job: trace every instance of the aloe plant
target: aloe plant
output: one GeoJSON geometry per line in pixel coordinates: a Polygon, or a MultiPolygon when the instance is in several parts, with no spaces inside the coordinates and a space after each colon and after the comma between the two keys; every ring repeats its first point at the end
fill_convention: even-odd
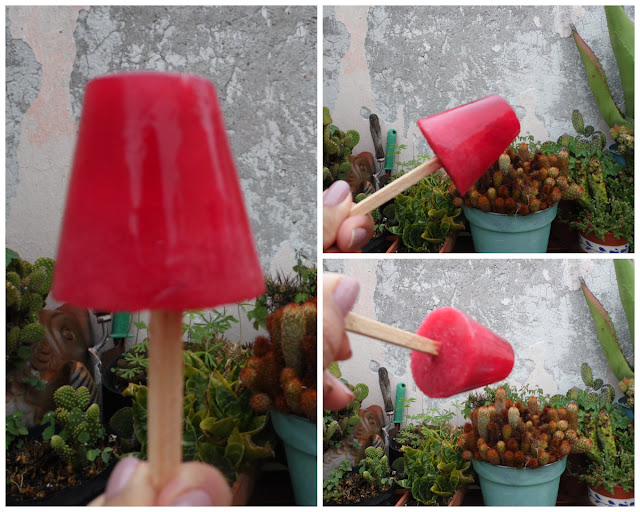
{"type": "Polygon", "coordinates": [[[625,101],[625,115],[620,111],[613,99],[604,70],[598,58],[580,36],[574,25],[571,25],[573,37],[586,70],[588,81],[595,100],[602,115],[610,128],[616,125],[633,129],[634,95],[634,25],[626,15],[622,6],[604,6],[611,44],[618,67],[625,101]]]}
{"type": "MultiPolygon", "coordinates": [[[[599,341],[612,371],[619,381],[625,378],[634,378],[634,372],[631,366],[622,353],[614,325],[608,313],[587,286],[584,280],[580,278],[582,290],[594,320],[599,341]]],[[[634,270],[633,261],[626,259],[615,259],[614,263],[621,301],[626,315],[630,333],[633,341],[634,323],[634,270]]]]}

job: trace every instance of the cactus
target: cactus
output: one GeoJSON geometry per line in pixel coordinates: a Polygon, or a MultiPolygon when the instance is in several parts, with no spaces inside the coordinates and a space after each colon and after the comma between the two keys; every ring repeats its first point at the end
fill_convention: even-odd
{"type": "Polygon", "coordinates": [[[519,144],[517,153],[511,148],[501,155],[498,160],[476,183],[465,196],[465,205],[486,211],[511,215],[528,215],[553,206],[562,199],[578,199],[584,191],[569,178],[568,165],[568,154],[565,150],[560,156],[552,155],[548,156],[538,152],[532,158],[527,144],[519,144]],[[501,171],[494,171],[497,166],[501,171]]]}
{"type": "MultiPolygon", "coordinates": [[[[57,389],[54,393],[54,401],[57,407],[55,417],[57,424],[62,426],[62,431],[50,438],[51,446],[59,457],[70,462],[75,468],[83,468],[96,458],[91,456],[90,451],[95,450],[99,446],[105,435],[105,431],[100,421],[100,407],[96,404],[90,404],[90,392],[85,386],[74,389],[68,384],[57,389]]],[[[111,450],[108,448],[105,453],[111,450]]]]}
{"type": "Polygon", "coordinates": [[[292,412],[314,421],[316,417],[316,393],[306,391],[316,389],[316,327],[317,319],[316,298],[311,298],[301,305],[293,303],[278,309],[267,317],[267,329],[270,335],[269,341],[262,339],[254,350],[254,354],[240,372],[240,381],[256,394],[265,394],[265,397],[254,399],[259,411],[264,412],[266,406],[277,407],[283,412],[292,412]]]}
{"type": "Polygon", "coordinates": [[[358,143],[360,139],[359,133],[354,130],[350,130],[343,132],[339,128],[332,124],[333,120],[327,107],[323,107],[323,167],[327,169],[326,173],[323,172],[323,181],[325,188],[331,184],[334,180],[344,179],[345,175],[352,168],[349,162],[349,158],[353,149],[358,143]]]}
{"type": "Polygon", "coordinates": [[[378,490],[382,489],[389,480],[391,472],[386,455],[384,455],[383,447],[377,447],[369,446],[365,451],[365,457],[360,463],[363,478],[378,490]]]}
{"type": "Polygon", "coordinates": [[[6,356],[8,368],[16,368],[22,366],[31,355],[30,346],[45,338],[45,330],[39,321],[39,314],[44,305],[51,287],[54,262],[51,258],[39,258],[34,264],[15,256],[8,264],[6,270],[6,333],[7,337],[6,356]]]}
{"type": "Polygon", "coordinates": [[[634,378],[629,379],[625,377],[619,384],[619,388],[627,398],[627,406],[634,408],[634,378]]]}
{"type": "MultiPolygon", "coordinates": [[[[344,408],[338,411],[325,411],[323,418],[323,445],[325,450],[333,446],[339,446],[346,440],[350,438],[355,428],[361,421],[358,411],[360,410],[362,402],[366,399],[369,393],[368,387],[364,383],[359,383],[354,386],[343,380],[343,381],[354,394],[354,399],[344,408]],[[336,426],[332,426],[335,422],[336,426]]],[[[341,377],[341,374],[335,376],[341,377]]]]}

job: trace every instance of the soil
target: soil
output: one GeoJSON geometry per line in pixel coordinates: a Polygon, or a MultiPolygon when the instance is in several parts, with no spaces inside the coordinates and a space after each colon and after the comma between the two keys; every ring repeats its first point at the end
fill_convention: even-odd
{"type": "MultiPolygon", "coordinates": [[[[99,457],[87,467],[77,471],[67,462],[61,460],[51,448],[49,443],[39,439],[30,439],[26,438],[23,446],[20,450],[12,446],[6,454],[6,499],[18,501],[43,498],[59,491],[77,486],[102,472],[108,465],[99,457]]],[[[110,462],[115,459],[114,452],[117,453],[117,447],[114,441],[103,442],[100,448],[104,448],[107,443],[115,450],[110,455],[110,462]]]]}
{"type": "Polygon", "coordinates": [[[389,482],[379,490],[377,490],[358,473],[355,473],[340,482],[340,491],[342,492],[342,496],[331,501],[332,504],[356,504],[365,499],[373,497],[383,493],[392,487],[392,481],[389,482]]]}

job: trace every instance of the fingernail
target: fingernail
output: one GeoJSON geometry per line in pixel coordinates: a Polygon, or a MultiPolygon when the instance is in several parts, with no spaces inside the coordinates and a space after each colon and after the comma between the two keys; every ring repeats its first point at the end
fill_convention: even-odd
{"type": "Polygon", "coordinates": [[[198,489],[194,489],[178,497],[170,506],[212,506],[212,501],[208,492],[198,489]]]}
{"type": "Polygon", "coordinates": [[[343,315],[344,317],[351,310],[358,296],[360,286],[357,280],[348,276],[344,276],[343,275],[334,289],[332,296],[335,303],[343,315]]]}
{"type": "Polygon", "coordinates": [[[138,458],[132,457],[126,457],[117,463],[111,474],[105,489],[105,498],[109,499],[119,494],[126,486],[133,476],[139,464],[138,458]]]}
{"type": "Polygon", "coordinates": [[[352,233],[351,241],[348,248],[353,249],[358,248],[364,244],[367,238],[367,230],[363,228],[356,228],[352,233]]]}
{"type": "Polygon", "coordinates": [[[339,396],[345,396],[350,401],[348,402],[352,401],[355,395],[341,380],[336,377],[327,369],[324,372],[323,380],[324,382],[325,391],[327,394],[334,393],[339,396]]]}
{"type": "Polygon", "coordinates": [[[327,206],[335,206],[341,203],[347,196],[350,192],[350,188],[349,184],[345,181],[340,180],[340,181],[335,182],[324,192],[323,197],[323,204],[327,206]]]}

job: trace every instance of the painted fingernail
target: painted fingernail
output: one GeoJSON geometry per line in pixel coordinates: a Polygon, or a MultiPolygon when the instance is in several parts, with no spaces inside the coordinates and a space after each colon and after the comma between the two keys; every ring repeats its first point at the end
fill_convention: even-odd
{"type": "Polygon", "coordinates": [[[332,296],[335,303],[343,315],[346,316],[353,306],[358,296],[360,286],[357,280],[348,276],[344,276],[343,275],[334,289],[332,296]]]}
{"type": "Polygon", "coordinates": [[[208,492],[198,489],[194,489],[178,497],[170,506],[212,506],[213,504],[210,496],[208,492]]]}
{"type": "Polygon", "coordinates": [[[340,181],[335,182],[324,192],[323,197],[323,204],[327,206],[335,206],[341,203],[347,196],[350,192],[350,188],[349,184],[345,181],[340,180],[340,181]]]}
{"type": "Polygon", "coordinates": [[[111,474],[105,489],[105,499],[109,499],[121,493],[133,476],[139,464],[139,460],[134,457],[126,457],[117,463],[111,474]]]}
{"type": "Polygon", "coordinates": [[[324,394],[335,394],[335,397],[345,397],[344,399],[350,402],[354,397],[354,393],[339,379],[329,372],[328,369],[324,371],[323,378],[324,385],[323,386],[324,390],[324,394]]]}
{"type": "Polygon", "coordinates": [[[351,240],[349,245],[349,249],[353,249],[360,248],[366,242],[367,236],[367,230],[363,228],[357,228],[353,230],[351,240]]]}

